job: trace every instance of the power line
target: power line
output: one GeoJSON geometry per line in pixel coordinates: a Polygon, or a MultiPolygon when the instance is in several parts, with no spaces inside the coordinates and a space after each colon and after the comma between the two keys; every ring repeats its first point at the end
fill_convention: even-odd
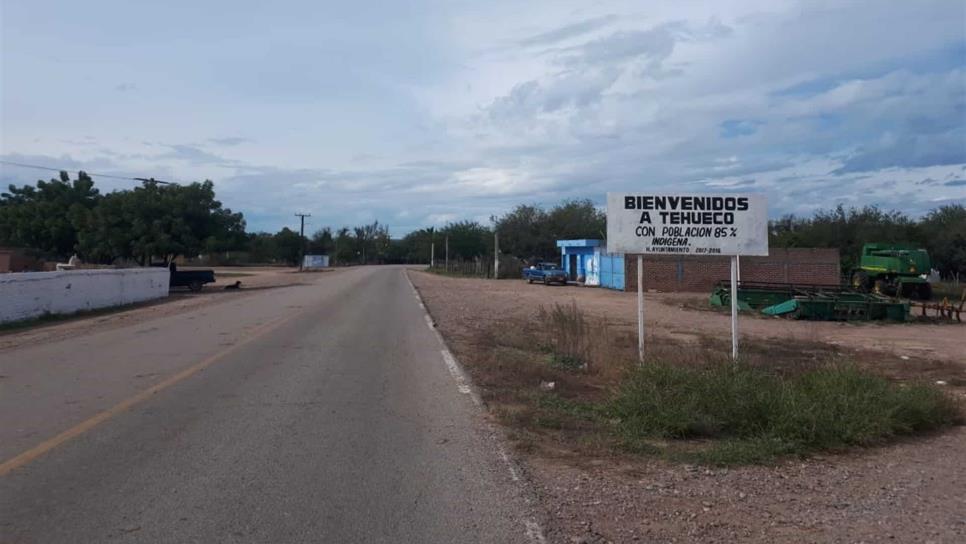
{"type": "MultiPolygon", "coordinates": [[[[160,180],[153,178],[133,177],[129,177],[105,174],[100,174],[84,171],[88,175],[92,177],[99,177],[126,180],[132,180],[136,181],[149,182],[149,181],[161,184],[178,184],[175,182],[160,180]]],[[[0,164],[4,164],[13,166],[58,172],[66,171],[70,171],[70,169],[64,168],[57,168],[45,166],[20,163],[11,161],[0,160],[0,164]]]]}

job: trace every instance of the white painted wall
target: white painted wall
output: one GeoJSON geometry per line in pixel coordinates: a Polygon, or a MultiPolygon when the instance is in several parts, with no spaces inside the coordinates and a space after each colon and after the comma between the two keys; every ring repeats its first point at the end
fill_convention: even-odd
{"type": "Polygon", "coordinates": [[[165,297],[169,290],[169,271],[165,268],[135,268],[127,269],[81,270],[0,274],[0,323],[36,317],[46,313],[61,314],[127,304],[165,297]]]}
{"type": "Polygon", "coordinates": [[[600,274],[601,247],[595,247],[592,255],[584,256],[586,260],[584,265],[585,269],[585,286],[600,286],[601,281],[600,274]]]}

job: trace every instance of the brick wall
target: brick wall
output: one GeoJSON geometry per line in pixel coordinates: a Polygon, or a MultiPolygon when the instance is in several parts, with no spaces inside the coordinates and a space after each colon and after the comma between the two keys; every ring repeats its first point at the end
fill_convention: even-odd
{"type": "MultiPolygon", "coordinates": [[[[768,257],[741,257],[741,280],[746,281],[835,285],[840,284],[840,267],[838,250],[825,248],[772,248],[768,257]]],[[[662,291],[681,291],[704,292],[709,291],[717,281],[730,279],[730,257],[709,257],[646,255],[644,259],[644,288],[662,291]]],[[[637,256],[628,254],[625,258],[625,291],[637,291],[637,256]]]]}
{"type": "Polygon", "coordinates": [[[0,273],[30,271],[42,269],[42,262],[35,258],[28,256],[21,250],[14,248],[0,248],[0,273]]]}

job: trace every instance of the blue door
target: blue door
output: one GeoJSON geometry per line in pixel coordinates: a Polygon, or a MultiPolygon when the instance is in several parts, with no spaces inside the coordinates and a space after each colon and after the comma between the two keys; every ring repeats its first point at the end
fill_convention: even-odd
{"type": "Polygon", "coordinates": [[[625,282],[624,259],[622,254],[610,254],[602,253],[600,256],[600,283],[602,287],[623,291],[625,287],[625,282]]]}

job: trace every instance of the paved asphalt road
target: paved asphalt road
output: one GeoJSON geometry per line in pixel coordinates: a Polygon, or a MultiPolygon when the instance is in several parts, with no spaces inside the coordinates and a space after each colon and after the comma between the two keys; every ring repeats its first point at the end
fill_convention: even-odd
{"type": "Polygon", "coordinates": [[[267,542],[391,542],[396,543],[527,542],[528,509],[520,483],[514,481],[499,447],[469,395],[459,392],[402,267],[366,267],[321,274],[313,284],[238,294],[184,315],[164,317],[81,337],[0,352],[0,482],[0,542],[267,542]]]}

